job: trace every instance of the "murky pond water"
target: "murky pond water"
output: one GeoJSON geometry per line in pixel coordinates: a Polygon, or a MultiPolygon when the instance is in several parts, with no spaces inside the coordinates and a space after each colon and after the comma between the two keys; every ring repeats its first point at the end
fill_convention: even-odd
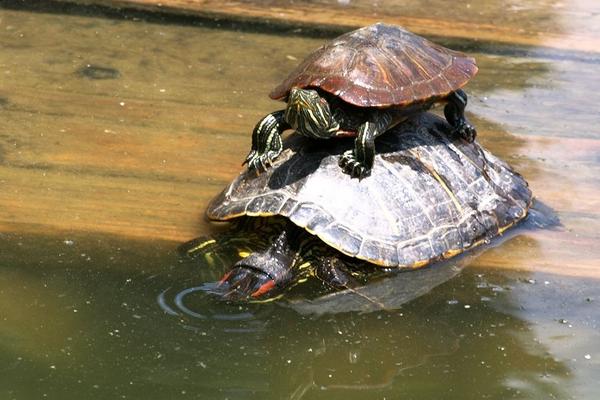
{"type": "Polygon", "coordinates": [[[215,279],[221,271],[199,271],[193,265],[182,263],[169,245],[85,235],[55,238],[11,234],[2,236],[0,290],[2,325],[0,390],[4,398],[218,398],[241,399],[268,398],[445,398],[451,399],[504,398],[545,399],[594,398],[597,394],[598,311],[599,292],[597,283],[550,275],[500,271],[492,268],[471,267],[429,293],[395,310],[360,313],[327,314],[319,317],[303,315],[281,303],[254,304],[239,307],[220,304],[192,291],[204,280],[215,279]]]}
{"type": "MultiPolygon", "coordinates": [[[[387,310],[317,314],[283,301],[239,306],[217,303],[196,289],[204,282],[217,279],[225,267],[194,264],[177,256],[176,247],[184,241],[213,232],[200,216],[208,201],[236,174],[249,144],[249,133],[257,119],[278,106],[265,95],[306,53],[323,42],[321,38],[276,34],[238,27],[111,18],[98,16],[0,9],[0,340],[0,397],[8,399],[69,398],[200,399],[430,399],[597,399],[600,395],[600,234],[600,158],[598,54],[563,51],[538,53],[477,48],[480,73],[469,86],[471,117],[479,129],[481,144],[508,161],[529,180],[534,194],[554,209],[562,225],[553,229],[517,230],[495,247],[468,259],[457,271],[441,278],[424,291],[405,277],[406,300],[387,310]]],[[[552,25],[552,18],[543,18],[544,30],[552,25]]]]}

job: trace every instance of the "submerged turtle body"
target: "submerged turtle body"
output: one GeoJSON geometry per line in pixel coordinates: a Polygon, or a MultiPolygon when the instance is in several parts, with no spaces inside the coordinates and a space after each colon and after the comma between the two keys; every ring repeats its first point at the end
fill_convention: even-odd
{"type": "Polygon", "coordinates": [[[380,266],[406,268],[420,267],[439,259],[451,257],[494,237],[526,216],[532,197],[526,181],[507,165],[474,142],[468,143],[460,139],[450,140],[446,134],[450,127],[443,119],[424,112],[393,129],[393,134],[382,136],[377,142],[378,153],[375,160],[376,167],[368,179],[360,180],[352,179],[338,168],[337,157],[352,144],[343,140],[329,142],[327,147],[298,135],[292,135],[286,143],[285,149],[273,167],[260,175],[247,171],[238,176],[208,207],[207,216],[212,220],[225,221],[244,215],[259,217],[281,215],[342,253],[380,266]]]}
{"type": "Polygon", "coordinates": [[[468,95],[461,89],[478,70],[473,58],[433,43],[400,27],[378,23],[342,35],[313,52],[278,86],[271,92],[270,97],[287,102],[286,108],[269,114],[258,122],[253,132],[251,150],[245,161],[251,170],[267,170],[283,149],[281,133],[289,128],[309,138],[324,139],[348,136],[356,137],[353,148],[347,150],[339,157],[339,166],[352,177],[364,178],[370,174],[375,154],[374,139],[408,118],[425,111],[439,103],[446,103],[444,114],[454,133],[472,143],[476,135],[476,129],[469,123],[464,114],[468,95]]]}
{"type": "Polygon", "coordinates": [[[270,97],[279,100],[285,99],[292,88],[318,88],[337,97],[350,104],[360,107],[401,107],[416,102],[423,102],[433,98],[442,98],[464,86],[477,72],[475,59],[460,52],[451,50],[431,42],[400,27],[378,23],[345,34],[324,45],[311,54],[290,74],[288,78],[271,92],[270,97]]]}

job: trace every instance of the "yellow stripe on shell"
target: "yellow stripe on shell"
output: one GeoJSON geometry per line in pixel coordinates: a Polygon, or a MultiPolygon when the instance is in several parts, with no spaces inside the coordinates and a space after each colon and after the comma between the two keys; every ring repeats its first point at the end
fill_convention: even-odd
{"type": "Polygon", "coordinates": [[[447,193],[457,210],[461,213],[463,212],[463,209],[457,198],[450,188],[448,187],[446,183],[437,172],[436,170],[423,161],[418,153],[412,150],[408,150],[430,173],[443,189],[447,193]]]}

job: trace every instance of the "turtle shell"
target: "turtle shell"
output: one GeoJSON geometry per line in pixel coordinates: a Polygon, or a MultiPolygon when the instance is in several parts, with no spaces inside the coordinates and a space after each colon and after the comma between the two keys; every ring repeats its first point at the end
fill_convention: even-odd
{"type": "Polygon", "coordinates": [[[241,216],[284,216],[342,253],[382,266],[419,267],[441,258],[448,258],[498,235],[526,215],[532,198],[527,182],[507,165],[474,142],[468,143],[460,139],[449,140],[446,132],[451,128],[444,120],[432,114],[421,113],[376,140],[377,153],[371,175],[361,180],[350,178],[338,165],[339,155],[353,147],[353,141],[344,139],[320,143],[293,133],[284,143],[284,150],[271,168],[257,176],[255,172],[245,170],[208,206],[207,215],[210,220],[227,220],[241,216]]]}
{"type": "Polygon", "coordinates": [[[270,94],[271,98],[280,100],[286,98],[291,88],[296,87],[305,88],[310,87],[319,88],[340,98],[346,102],[361,107],[379,107],[402,106],[431,99],[442,98],[465,85],[469,79],[476,74],[477,68],[474,58],[431,42],[400,27],[378,23],[345,34],[324,45],[311,54],[278,86],[270,94]]]}

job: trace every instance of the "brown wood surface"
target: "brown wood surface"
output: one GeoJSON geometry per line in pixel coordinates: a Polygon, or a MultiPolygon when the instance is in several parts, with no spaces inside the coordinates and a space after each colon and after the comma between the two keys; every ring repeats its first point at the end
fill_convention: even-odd
{"type": "MultiPolygon", "coordinates": [[[[209,232],[202,213],[208,201],[241,169],[240,164],[248,150],[252,128],[260,117],[282,105],[268,99],[267,94],[305,54],[323,42],[319,39],[207,28],[0,9],[0,189],[0,232],[64,235],[74,231],[142,239],[180,242],[209,232]],[[119,78],[95,80],[84,77],[78,72],[88,64],[118,69],[119,78]]],[[[552,272],[557,274],[600,277],[599,223],[600,219],[599,163],[600,137],[592,110],[598,99],[597,64],[475,53],[481,72],[467,88],[471,96],[470,114],[479,130],[481,143],[516,167],[528,180],[536,196],[557,211],[563,226],[556,229],[525,232],[478,258],[476,265],[552,272]]],[[[274,18],[277,9],[242,3],[230,3],[219,12],[238,9],[257,18],[274,18]]],[[[298,10],[298,17],[318,23],[321,14],[298,10]]],[[[524,39],[517,33],[500,39],[522,44],[524,39]]],[[[460,37],[460,24],[448,28],[447,34],[460,37]]],[[[217,13],[217,1],[192,2],[214,9],[217,13]]]]}
{"type": "Polygon", "coordinates": [[[356,28],[383,21],[389,23],[401,25],[414,32],[422,35],[447,37],[516,45],[536,46],[596,53],[600,52],[600,37],[598,29],[587,29],[583,24],[574,32],[564,33],[565,28],[559,18],[564,17],[569,18],[574,14],[580,19],[588,17],[591,25],[598,6],[591,0],[580,2],[580,10],[572,4],[561,5],[542,0],[524,8],[518,14],[505,3],[492,1],[488,3],[501,3],[495,10],[480,4],[449,4],[443,1],[422,2],[414,1],[402,2],[403,8],[390,10],[386,1],[377,7],[370,1],[349,2],[345,5],[332,1],[305,2],[301,1],[278,1],[164,0],[65,0],[74,3],[103,5],[200,16],[213,18],[262,21],[272,21],[286,25],[325,28],[356,28]],[[557,19],[548,25],[552,16],[557,19]]]}

